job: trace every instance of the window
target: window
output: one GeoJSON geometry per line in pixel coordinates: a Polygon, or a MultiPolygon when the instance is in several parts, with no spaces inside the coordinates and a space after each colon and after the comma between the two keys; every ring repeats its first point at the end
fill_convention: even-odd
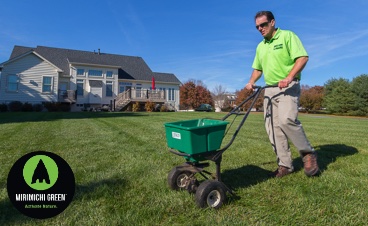
{"type": "Polygon", "coordinates": [[[88,74],[89,76],[102,77],[102,70],[89,70],[88,74]]]}
{"type": "Polygon", "coordinates": [[[175,94],[174,96],[175,92],[175,89],[173,88],[169,88],[168,91],[168,100],[171,101],[175,100],[175,94]]]}
{"type": "Polygon", "coordinates": [[[84,69],[77,69],[77,76],[84,76],[84,69]]]}
{"type": "Polygon", "coordinates": [[[77,79],[77,96],[83,96],[84,94],[84,80],[80,79],[77,79]]]}
{"type": "Polygon", "coordinates": [[[132,83],[120,82],[119,83],[119,93],[125,92],[127,90],[131,89],[132,83]]]}
{"type": "Polygon", "coordinates": [[[107,81],[106,84],[106,97],[112,97],[113,95],[113,82],[111,81],[107,81]]]}
{"type": "Polygon", "coordinates": [[[106,74],[106,78],[113,78],[113,72],[111,71],[107,71],[106,74]]]}
{"type": "Polygon", "coordinates": [[[8,75],[7,80],[7,91],[13,92],[17,92],[18,90],[18,81],[19,83],[18,76],[16,75],[8,75]]]}
{"type": "Polygon", "coordinates": [[[49,76],[45,76],[43,77],[42,88],[42,92],[45,93],[51,93],[52,91],[52,84],[53,78],[49,76]]]}

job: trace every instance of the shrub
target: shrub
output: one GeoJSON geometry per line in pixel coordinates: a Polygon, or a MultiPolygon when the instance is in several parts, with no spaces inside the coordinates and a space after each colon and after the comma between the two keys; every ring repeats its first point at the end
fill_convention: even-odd
{"type": "Polygon", "coordinates": [[[22,106],[23,106],[22,102],[18,101],[13,101],[11,102],[10,102],[8,106],[10,111],[14,112],[18,112],[22,110],[22,106]]]}
{"type": "Polygon", "coordinates": [[[33,107],[32,104],[31,104],[27,102],[25,103],[24,103],[21,109],[23,112],[32,112],[33,111],[33,107]]]}
{"type": "Polygon", "coordinates": [[[221,109],[222,112],[229,112],[234,108],[232,107],[228,105],[229,106],[226,106],[222,108],[221,109]]]}
{"type": "Polygon", "coordinates": [[[2,104],[0,104],[0,112],[6,112],[8,110],[8,106],[4,103],[2,104]]]}
{"type": "Polygon", "coordinates": [[[173,106],[170,104],[166,103],[162,105],[160,111],[163,112],[175,112],[175,110],[174,106],[173,106]]]}
{"type": "Polygon", "coordinates": [[[59,104],[58,107],[58,111],[67,112],[68,112],[72,109],[71,108],[70,104],[59,104]]]}
{"type": "Polygon", "coordinates": [[[168,110],[168,109],[166,105],[162,105],[160,109],[160,112],[167,112],[168,110]]]}
{"type": "Polygon", "coordinates": [[[57,110],[57,103],[53,102],[46,102],[45,104],[44,102],[44,107],[48,110],[46,111],[52,112],[56,112],[57,110]]]}
{"type": "Polygon", "coordinates": [[[45,104],[44,102],[44,107],[50,112],[56,112],[61,111],[66,112],[70,111],[71,107],[69,104],[65,104],[58,102],[46,102],[45,104]]]}
{"type": "Polygon", "coordinates": [[[140,106],[139,102],[135,102],[133,105],[132,111],[134,112],[138,112],[140,108],[140,106]]]}
{"type": "Polygon", "coordinates": [[[156,103],[152,102],[149,101],[145,103],[145,108],[147,112],[152,112],[154,110],[155,104],[156,103]]]}
{"type": "Polygon", "coordinates": [[[33,106],[33,110],[36,112],[41,112],[43,109],[43,105],[41,104],[34,104],[33,106]]]}

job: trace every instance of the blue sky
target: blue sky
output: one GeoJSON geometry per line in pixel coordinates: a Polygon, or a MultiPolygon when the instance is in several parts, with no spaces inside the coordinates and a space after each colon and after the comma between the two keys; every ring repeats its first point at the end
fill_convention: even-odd
{"type": "MultiPolygon", "coordinates": [[[[256,46],[263,38],[255,28],[254,19],[255,13],[261,10],[269,10],[274,13],[277,27],[294,31],[302,41],[310,57],[309,61],[303,72],[302,85],[324,85],[330,78],[345,78],[350,80],[362,74],[368,74],[368,1],[364,0],[316,0],[300,1],[280,0],[276,1],[266,0],[247,1],[241,0],[226,1],[214,0],[190,0],[184,1],[162,0],[92,0],[88,1],[74,0],[52,1],[41,0],[25,1],[3,0],[1,4],[0,19],[0,63],[8,60],[14,45],[34,47],[38,45],[45,46],[90,51],[100,48],[101,52],[142,57],[153,71],[173,73],[183,82],[193,79],[201,80],[211,92],[218,85],[222,85],[229,92],[242,89],[249,79],[256,46]]],[[[256,84],[263,85],[263,78],[256,84]]]]}

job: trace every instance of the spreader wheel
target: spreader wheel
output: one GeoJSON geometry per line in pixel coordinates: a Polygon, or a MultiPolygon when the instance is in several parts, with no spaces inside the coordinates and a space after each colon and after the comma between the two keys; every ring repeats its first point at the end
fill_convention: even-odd
{"type": "Polygon", "coordinates": [[[168,175],[168,184],[171,189],[176,190],[183,190],[187,189],[189,184],[191,180],[190,175],[193,174],[189,171],[188,170],[182,169],[176,167],[172,169],[168,175]]]}
{"type": "Polygon", "coordinates": [[[207,180],[200,184],[197,190],[195,195],[196,203],[198,207],[203,208],[209,207],[217,209],[221,207],[224,202],[226,202],[227,197],[226,196],[226,191],[222,183],[218,181],[212,180],[207,180]]]}

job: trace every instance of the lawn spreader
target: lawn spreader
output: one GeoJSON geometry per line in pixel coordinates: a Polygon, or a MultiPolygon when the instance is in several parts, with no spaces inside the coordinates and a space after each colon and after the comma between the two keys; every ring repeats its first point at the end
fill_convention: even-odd
{"type": "Polygon", "coordinates": [[[195,193],[195,200],[198,207],[203,208],[210,207],[215,209],[220,208],[227,199],[227,192],[234,196],[234,191],[224,184],[221,179],[221,168],[222,154],[231,146],[255,104],[263,89],[271,86],[265,86],[263,87],[256,87],[252,95],[247,98],[220,120],[214,119],[197,119],[173,122],[164,124],[166,133],[167,144],[171,153],[184,157],[186,161],[184,164],[174,167],[168,175],[168,184],[171,189],[176,190],[186,190],[191,193],[195,193]],[[228,144],[220,148],[223,139],[226,134],[225,131],[229,121],[224,121],[232,115],[236,115],[228,129],[229,130],[236,117],[240,114],[240,110],[242,106],[251,101],[251,103],[231,138],[228,144]],[[210,173],[204,169],[210,165],[208,161],[213,161],[216,165],[216,173],[210,173]],[[200,183],[196,176],[199,174],[205,179],[200,183]]]}

